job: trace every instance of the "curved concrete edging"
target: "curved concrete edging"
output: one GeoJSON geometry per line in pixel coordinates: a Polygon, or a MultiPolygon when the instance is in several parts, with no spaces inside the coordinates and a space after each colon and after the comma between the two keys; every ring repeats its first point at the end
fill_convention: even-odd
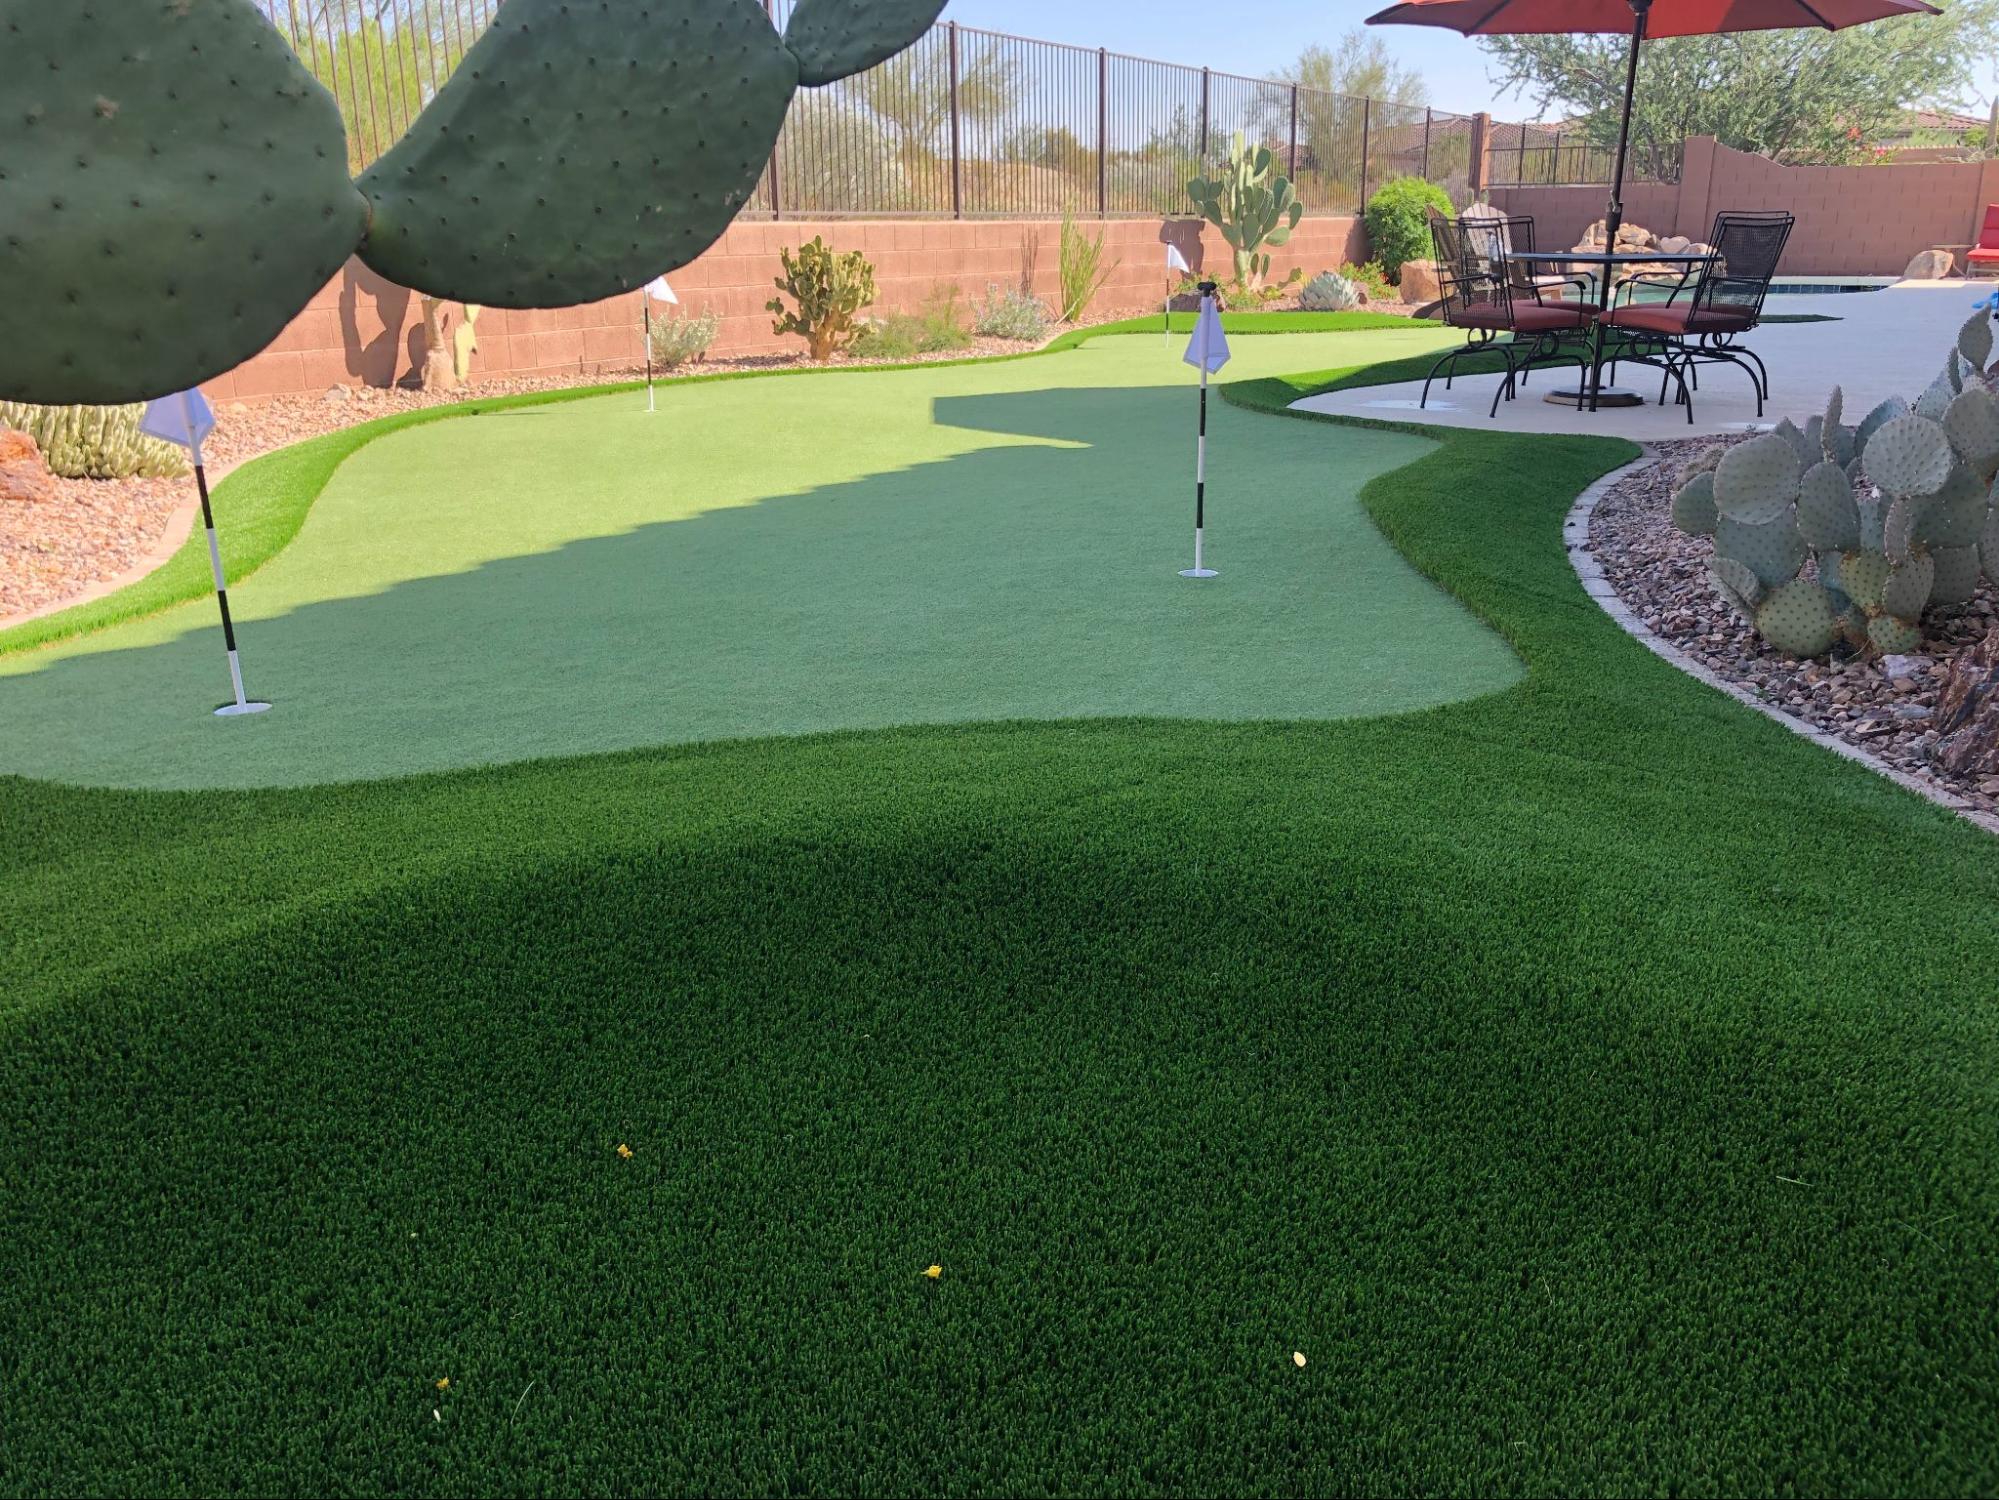
{"type": "Polygon", "coordinates": [[[1590,521],[1597,506],[1619,480],[1661,461],[1649,449],[1644,456],[1600,478],[1580,495],[1563,522],[1563,539],[1571,564],[1586,592],[1618,625],[1661,659],[1819,746],[1863,766],[1990,833],[1999,834],[1999,820],[1950,793],[1893,766],[1869,752],[1786,713],[1737,684],[1728,681],[1661,636],[1623,602],[1590,550],[1590,521]]]}

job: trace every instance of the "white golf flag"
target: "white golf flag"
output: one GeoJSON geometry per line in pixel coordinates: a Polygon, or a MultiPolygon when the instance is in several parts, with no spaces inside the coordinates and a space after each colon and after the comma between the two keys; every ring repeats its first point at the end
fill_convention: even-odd
{"type": "Polygon", "coordinates": [[[669,304],[678,305],[679,299],[664,276],[660,276],[647,286],[646,291],[649,298],[653,301],[669,304]]]}
{"type": "Polygon", "coordinates": [[[1191,267],[1176,244],[1168,243],[1166,247],[1166,263],[1169,271],[1177,271],[1183,273],[1191,273],[1191,267]]]}
{"type": "Polygon", "coordinates": [[[1198,368],[1204,368],[1211,374],[1220,370],[1231,357],[1219,314],[1211,297],[1204,298],[1201,312],[1183,362],[1198,368]]]}
{"type": "Polygon", "coordinates": [[[201,462],[201,443],[215,425],[212,410],[200,391],[195,389],[155,399],[147,404],[138,428],[143,434],[188,448],[197,463],[201,462]]]}

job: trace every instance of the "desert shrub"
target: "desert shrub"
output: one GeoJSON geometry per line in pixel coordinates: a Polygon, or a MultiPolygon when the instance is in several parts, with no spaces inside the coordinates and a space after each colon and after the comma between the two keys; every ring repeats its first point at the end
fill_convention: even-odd
{"type": "Polygon", "coordinates": [[[1106,231],[1102,229],[1093,241],[1076,223],[1072,211],[1065,209],[1060,232],[1058,275],[1061,289],[1061,318],[1071,323],[1081,316],[1118,263],[1102,264],[1106,231]]]}
{"type": "Polygon", "coordinates": [[[1345,262],[1338,267],[1338,274],[1345,279],[1354,283],[1364,291],[1370,301],[1394,300],[1393,289],[1383,268],[1378,261],[1371,260],[1360,264],[1345,262]]]}
{"type": "Polygon", "coordinates": [[[678,314],[655,318],[651,326],[651,353],[654,364],[670,370],[688,362],[702,360],[717,335],[718,319],[714,313],[705,311],[698,315],[686,316],[678,314]]]}
{"type": "Polygon", "coordinates": [[[1353,310],[1362,304],[1363,295],[1355,283],[1333,272],[1322,272],[1305,284],[1300,293],[1300,304],[1306,310],[1320,312],[1339,312],[1353,310]]]}
{"type": "Polygon", "coordinates": [[[853,343],[851,352],[862,357],[885,359],[905,359],[916,355],[943,352],[969,347],[972,340],[965,327],[958,299],[958,288],[954,285],[934,289],[919,313],[892,313],[883,318],[866,320],[853,343]]]}
{"type": "Polygon", "coordinates": [[[986,296],[975,308],[974,331],[981,336],[1036,343],[1044,338],[1049,317],[1048,309],[1040,299],[1022,291],[1010,290],[989,284],[986,296]]]}
{"type": "Polygon", "coordinates": [[[24,432],[35,440],[51,472],[66,478],[114,479],[136,477],[172,477],[186,472],[186,462],[181,448],[141,434],[138,430],[145,404],[106,406],[43,406],[14,402],[0,402],[0,425],[24,432]]]}
{"type": "Polygon", "coordinates": [[[1419,177],[1402,177],[1386,183],[1368,200],[1363,221],[1374,256],[1390,279],[1398,282],[1403,261],[1429,257],[1432,245],[1429,227],[1429,210],[1448,216],[1452,211],[1451,200],[1441,188],[1419,177]]]}
{"type": "Polygon", "coordinates": [[[767,302],[767,310],[780,315],[773,323],[774,333],[796,333],[807,341],[812,359],[819,362],[851,344],[859,331],[861,311],[872,303],[877,295],[872,266],[861,252],[835,252],[818,236],[800,247],[795,260],[789,248],[780,250],[783,274],[774,280],[780,295],[767,302]],[[785,305],[787,295],[795,305],[795,311],[785,305]]]}

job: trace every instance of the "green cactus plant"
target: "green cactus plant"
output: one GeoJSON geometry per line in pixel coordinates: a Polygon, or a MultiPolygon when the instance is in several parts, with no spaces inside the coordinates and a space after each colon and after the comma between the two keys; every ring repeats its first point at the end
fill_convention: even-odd
{"type": "Polygon", "coordinates": [[[144,404],[109,406],[45,406],[0,400],[0,428],[11,428],[33,437],[52,473],[65,477],[99,479],[175,477],[187,471],[182,449],[139,432],[144,404]]]}
{"type": "Polygon", "coordinates": [[[1252,291],[1261,287],[1268,274],[1272,257],[1259,251],[1261,246],[1283,247],[1301,220],[1304,211],[1290,180],[1276,170],[1276,159],[1266,146],[1249,144],[1240,131],[1233,136],[1228,162],[1215,178],[1196,177],[1188,182],[1188,192],[1201,215],[1216,226],[1232,249],[1236,279],[1252,291]]]}
{"type": "Polygon", "coordinates": [[[806,338],[812,359],[822,361],[851,344],[860,330],[860,314],[877,296],[872,267],[860,251],[835,252],[818,237],[801,246],[795,259],[788,247],[780,251],[783,274],[775,280],[780,295],[769,300],[767,310],[780,315],[773,323],[773,332],[797,335],[806,338]],[[795,306],[786,306],[787,295],[795,306]]]}
{"type": "Polygon", "coordinates": [[[1842,640],[1876,654],[1912,650],[1920,644],[1924,610],[1963,603],[1999,557],[1999,514],[1993,505],[1999,462],[1999,401],[1983,383],[1982,369],[1991,345],[1967,333],[1939,385],[1958,384],[1947,401],[1902,402],[1884,401],[1853,430],[1845,426],[1843,393],[1835,389],[1826,412],[1801,428],[1790,422],[1729,450],[1712,466],[1683,472],[1671,507],[1675,525],[1686,534],[1714,536],[1710,573],[1719,596],[1774,648],[1798,656],[1818,656],[1842,640]],[[1804,574],[1808,558],[1815,563],[1816,577],[1804,574]]]}
{"type": "Polygon", "coordinates": [[[908,47],[935,21],[943,0],[799,0],[780,38],[758,0],[647,0],[643,8],[600,0],[508,0],[396,146],[352,183],[339,111],[251,0],[129,0],[113,21],[99,6],[1,0],[0,187],[6,195],[0,238],[0,398],[57,404],[133,402],[187,388],[228,370],[263,348],[354,253],[386,278],[434,299],[507,308],[558,307],[622,294],[687,263],[721,236],[764,169],[797,86],[832,83],[908,47]]]}

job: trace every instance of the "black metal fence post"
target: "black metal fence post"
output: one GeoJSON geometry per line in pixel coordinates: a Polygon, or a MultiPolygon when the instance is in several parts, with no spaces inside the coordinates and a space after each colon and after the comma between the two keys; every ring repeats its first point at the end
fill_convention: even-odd
{"type": "Polygon", "coordinates": [[[1108,140],[1109,122],[1108,99],[1108,50],[1100,48],[1098,54],[1098,103],[1097,136],[1098,155],[1097,166],[1098,213],[1101,218],[1107,214],[1108,190],[1108,140]]]}
{"type": "Polygon", "coordinates": [[[1211,76],[1211,71],[1205,67],[1201,70],[1201,82],[1198,143],[1197,150],[1202,166],[1202,174],[1206,174],[1209,156],[1211,76]]]}
{"type": "Polygon", "coordinates": [[[1290,97],[1288,173],[1295,180],[1298,175],[1298,165],[1297,161],[1298,149],[1299,87],[1295,83],[1291,86],[1290,97]]]}
{"type": "Polygon", "coordinates": [[[1431,130],[1433,111],[1426,106],[1423,139],[1422,166],[1421,174],[1426,181],[1430,176],[1431,130]]]}
{"type": "Polygon", "coordinates": [[[952,213],[953,219],[963,219],[963,197],[960,92],[960,48],[958,22],[948,23],[949,91],[952,213]]]}
{"type": "Polygon", "coordinates": [[[1561,182],[1560,170],[1562,133],[1558,128],[1554,137],[1549,183],[1552,185],[1561,182]]]}
{"type": "MultiPolygon", "coordinates": [[[[778,141],[773,143],[772,151],[768,166],[768,189],[773,221],[781,220],[782,212],[780,155],[783,130],[780,126],[778,141]]],[[[776,28],[775,0],[764,0],[767,16],[776,28]]]]}
{"type": "Polygon", "coordinates": [[[1363,97],[1359,187],[1360,210],[1364,213],[1367,202],[1368,162],[1369,162],[1371,101],[1363,97]]]}

